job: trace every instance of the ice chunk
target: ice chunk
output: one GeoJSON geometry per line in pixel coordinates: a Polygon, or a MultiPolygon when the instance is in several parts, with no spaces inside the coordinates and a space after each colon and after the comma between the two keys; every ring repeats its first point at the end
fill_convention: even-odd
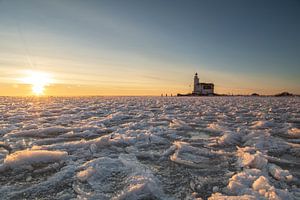
{"type": "Polygon", "coordinates": [[[288,130],[288,135],[293,138],[300,138],[300,129],[298,128],[292,128],[288,130]]]}
{"type": "Polygon", "coordinates": [[[136,157],[133,155],[120,154],[119,158],[113,159],[105,157],[96,159],[88,162],[83,165],[80,172],[78,172],[76,177],[83,182],[87,182],[93,189],[95,193],[88,194],[81,191],[81,195],[84,194],[91,198],[96,197],[97,194],[102,193],[107,193],[106,197],[103,199],[113,199],[117,200],[126,199],[131,199],[152,198],[156,199],[166,197],[160,187],[159,181],[157,179],[147,167],[137,161],[136,157]],[[116,195],[109,194],[113,189],[116,195]]]}
{"type": "Polygon", "coordinates": [[[211,132],[217,133],[221,133],[222,131],[227,130],[219,124],[215,123],[211,123],[213,124],[209,124],[206,129],[207,130],[211,132]]]}
{"type": "Polygon", "coordinates": [[[120,193],[120,194],[113,198],[114,199],[116,200],[135,199],[137,200],[142,198],[149,199],[168,199],[161,189],[159,180],[157,179],[147,167],[138,162],[135,156],[131,155],[122,154],[118,157],[124,165],[128,168],[129,168],[131,172],[127,179],[125,181],[127,184],[127,188],[120,193]]]}
{"type": "Polygon", "coordinates": [[[248,195],[232,196],[227,196],[220,193],[213,193],[215,194],[211,194],[213,195],[207,199],[210,200],[255,200],[258,199],[254,196],[252,195],[248,195]]]}
{"type": "Polygon", "coordinates": [[[96,171],[93,167],[88,167],[88,168],[84,170],[77,173],[77,177],[80,181],[84,182],[82,181],[85,181],[93,175],[96,171]]]}
{"type": "Polygon", "coordinates": [[[219,138],[218,143],[218,144],[223,145],[235,145],[240,143],[241,141],[241,136],[242,138],[241,134],[232,132],[226,132],[219,138]]]}
{"type": "Polygon", "coordinates": [[[272,121],[267,121],[263,120],[261,121],[257,121],[253,123],[252,128],[259,129],[269,128],[274,126],[274,122],[272,121]]]}
{"type": "Polygon", "coordinates": [[[268,163],[267,159],[264,156],[261,152],[257,151],[254,154],[253,151],[255,149],[247,147],[245,148],[240,148],[238,147],[237,155],[238,157],[238,162],[239,166],[243,167],[247,167],[260,169],[264,169],[268,163]]]}
{"type": "Polygon", "coordinates": [[[37,129],[27,130],[11,133],[5,135],[5,137],[34,137],[41,138],[45,137],[56,136],[60,134],[68,132],[70,129],[63,127],[57,126],[53,126],[55,127],[50,127],[37,129]]]}
{"type": "Polygon", "coordinates": [[[243,171],[234,175],[231,177],[227,186],[227,188],[230,192],[231,193],[237,195],[243,194],[251,187],[253,183],[258,177],[262,175],[262,173],[260,170],[256,169],[247,169],[243,171]]]}
{"type": "Polygon", "coordinates": [[[175,141],[174,144],[176,148],[176,150],[174,154],[170,156],[170,160],[179,164],[181,164],[192,167],[200,167],[198,168],[208,167],[216,161],[221,162],[222,158],[217,152],[213,152],[205,148],[198,148],[190,146],[188,143],[175,141]]]}
{"type": "Polygon", "coordinates": [[[270,189],[271,187],[267,178],[263,176],[260,176],[257,180],[256,179],[252,185],[253,190],[258,191],[264,190],[266,191],[270,189]]]}
{"type": "Polygon", "coordinates": [[[126,189],[121,192],[122,193],[112,198],[114,200],[129,200],[150,199],[167,199],[164,194],[163,194],[161,189],[157,183],[153,176],[144,175],[142,176],[131,176],[125,181],[129,184],[126,189]]]}
{"type": "Polygon", "coordinates": [[[113,123],[122,121],[130,118],[130,116],[125,114],[120,111],[118,112],[116,112],[109,115],[98,121],[98,123],[100,123],[104,124],[104,125],[113,123]]]}
{"type": "Polygon", "coordinates": [[[60,161],[66,158],[68,154],[66,153],[68,152],[58,151],[37,150],[21,150],[23,151],[18,151],[9,155],[5,158],[3,166],[7,168],[13,169],[22,168],[25,166],[30,166],[34,165],[39,164],[51,163],[60,161]]]}
{"type": "Polygon", "coordinates": [[[251,131],[251,132],[243,137],[244,145],[245,146],[255,147],[257,150],[262,151],[267,151],[272,154],[280,155],[284,153],[292,147],[287,143],[287,142],[282,139],[277,137],[273,137],[270,132],[264,131],[251,131]]]}
{"type": "Polygon", "coordinates": [[[170,127],[175,129],[182,130],[187,130],[191,129],[191,126],[190,126],[185,122],[181,120],[177,119],[173,119],[170,124],[170,127]]]}
{"type": "Polygon", "coordinates": [[[230,178],[227,188],[229,194],[237,195],[241,196],[246,195],[251,195],[256,197],[256,199],[293,199],[293,196],[289,191],[285,190],[278,189],[271,185],[267,177],[266,173],[262,172],[261,170],[255,169],[246,169],[241,172],[235,175],[230,178]]]}
{"type": "Polygon", "coordinates": [[[292,181],[293,177],[289,172],[288,170],[284,170],[282,169],[278,166],[274,164],[269,164],[268,167],[269,172],[272,176],[273,177],[277,180],[284,181],[292,181]]]}

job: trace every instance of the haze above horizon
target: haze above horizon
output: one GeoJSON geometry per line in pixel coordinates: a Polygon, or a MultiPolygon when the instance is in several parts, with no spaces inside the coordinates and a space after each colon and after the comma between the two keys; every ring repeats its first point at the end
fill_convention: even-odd
{"type": "Polygon", "coordinates": [[[94,0],[57,0],[47,1],[29,0],[25,1],[11,0],[0,0],[0,95],[10,96],[37,95],[69,96],[92,95],[151,95],[187,93],[192,91],[193,75],[198,71],[200,82],[214,82],[216,93],[249,94],[255,92],[261,94],[273,94],[286,91],[300,95],[300,1],[294,0],[285,1],[275,0],[230,0],[226,1],[210,0],[165,1],[151,0],[98,1],[94,0]]]}

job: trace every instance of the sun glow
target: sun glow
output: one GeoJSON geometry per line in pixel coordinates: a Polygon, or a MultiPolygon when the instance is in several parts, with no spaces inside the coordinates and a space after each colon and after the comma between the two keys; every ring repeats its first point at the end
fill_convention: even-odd
{"type": "Polygon", "coordinates": [[[26,71],[27,76],[22,79],[22,82],[26,84],[30,84],[32,87],[32,93],[37,96],[40,96],[45,94],[45,87],[49,85],[53,82],[53,80],[50,75],[50,74],[44,72],[32,71],[26,71]]]}

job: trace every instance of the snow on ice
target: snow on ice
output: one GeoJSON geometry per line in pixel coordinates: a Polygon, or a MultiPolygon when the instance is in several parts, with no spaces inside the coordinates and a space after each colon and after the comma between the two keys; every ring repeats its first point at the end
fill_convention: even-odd
{"type": "Polygon", "coordinates": [[[300,98],[296,97],[281,98],[267,97],[203,97],[199,98],[187,97],[130,97],[22,98],[0,97],[0,199],[100,199],[129,200],[152,199],[184,199],[188,200],[199,199],[221,200],[250,199],[300,199],[300,98]]]}

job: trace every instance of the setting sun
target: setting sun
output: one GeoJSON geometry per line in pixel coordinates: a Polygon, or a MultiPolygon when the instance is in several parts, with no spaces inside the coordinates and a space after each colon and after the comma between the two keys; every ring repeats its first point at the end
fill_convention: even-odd
{"type": "Polygon", "coordinates": [[[37,96],[44,95],[45,91],[45,87],[52,83],[53,81],[50,75],[50,74],[44,72],[32,71],[28,71],[26,72],[27,76],[22,79],[22,82],[26,84],[30,84],[32,87],[32,93],[37,96]]]}

